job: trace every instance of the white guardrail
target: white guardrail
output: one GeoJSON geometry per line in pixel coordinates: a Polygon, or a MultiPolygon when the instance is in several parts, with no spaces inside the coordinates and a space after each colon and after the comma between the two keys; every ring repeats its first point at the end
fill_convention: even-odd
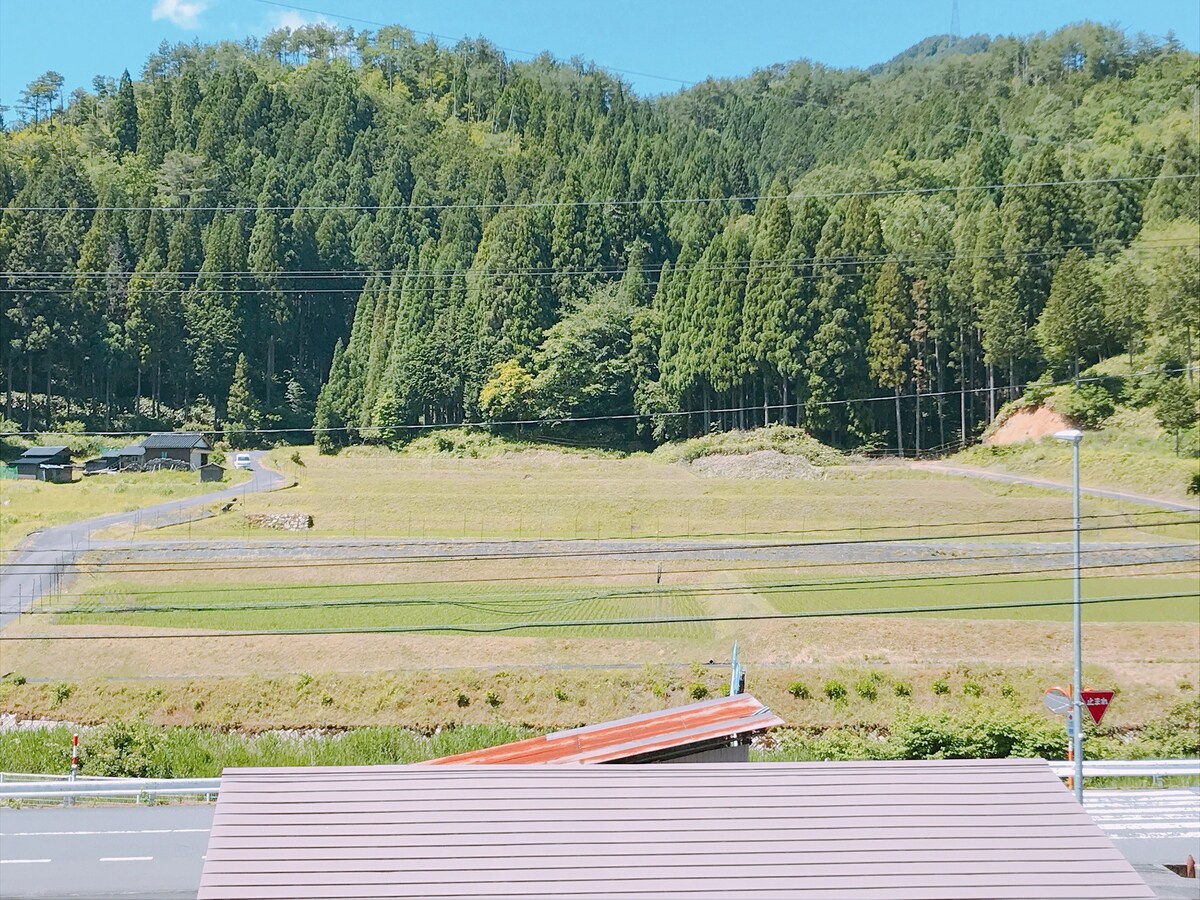
{"type": "MultiPolygon", "coordinates": [[[[156,779],[85,777],[70,780],[69,776],[13,773],[0,773],[0,801],[27,800],[65,800],[69,798],[133,798],[139,802],[144,797],[151,801],[158,796],[194,796],[208,799],[219,794],[220,778],[174,779],[156,779]]],[[[1182,776],[1200,777],[1200,759],[1170,759],[1135,761],[1103,760],[1084,760],[1084,777],[1150,777],[1157,784],[1167,777],[1182,776]]],[[[1072,764],[1068,762],[1050,762],[1049,766],[1056,776],[1066,778],[1072,775],[1072,764]]]]}
{"type": "Polygon", "coordinates": [[[69,802],[73,798],[115,799],[128,797],[136,802],[153,802],[158,797],[192,796],[209,800],[218,795],[220,778],[180,779],[154,779],[91,777],[82,777],[72,780],[67,776],[32,775],[15,773],[0,773],[0,801],[34,801],[57,800],[69,802]]]}

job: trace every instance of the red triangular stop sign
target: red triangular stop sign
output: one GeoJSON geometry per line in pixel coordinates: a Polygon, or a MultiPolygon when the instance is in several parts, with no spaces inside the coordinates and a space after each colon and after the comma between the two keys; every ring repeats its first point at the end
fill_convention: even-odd
{"type": "Polygon", "coordinates": [[[1114,691],[1083,690],[1080,695],[1084,706],[1096,724],[1100,723],[1114,695],[1114,691]]]}

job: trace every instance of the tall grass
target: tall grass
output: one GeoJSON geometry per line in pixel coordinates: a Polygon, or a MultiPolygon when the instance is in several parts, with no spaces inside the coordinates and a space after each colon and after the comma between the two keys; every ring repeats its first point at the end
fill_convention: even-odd
{"type": "MultiPolygon", "coordinates": [[[[534,736],[533,729],[511,724],[473,725],[444,729],[431,736],[396,727],[367,727],[344,732],[322,733],[270,732],[254,735],[187,727],[159,728],[141,723],[116,723],[80,731],[80,771],[85,775],[147,775],[159,777],[217,777],[227,767],[408,764],[502,744],[534,736]],[[114,742],[113,734],[119,731],[123,738],[114,742]],[[114,753],[114,743],[121,749],[114,753]]],[[[66,725],[0,732],[0,771],[60,774],[69,771],[72,730],[66,725]]]]}

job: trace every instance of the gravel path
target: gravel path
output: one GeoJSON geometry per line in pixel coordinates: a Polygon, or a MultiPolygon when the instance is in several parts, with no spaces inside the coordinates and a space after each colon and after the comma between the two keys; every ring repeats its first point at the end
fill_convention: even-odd
{"type": "MultiPolygon", "coordinates": [[[[912,468],[941,474],[1031,486],[1053,490],[1070,492],[1074,489],[1071,484],[968,467],[926,462],[917,462],[912,464],[912,468]]],[[[1159,507],[1166,510],[1192,512],[1200,512],[1200,507],[1194,504],[1190,504],[1121,491],[1084,487],[1080,489],[1083,495],[1159,507]]]]}

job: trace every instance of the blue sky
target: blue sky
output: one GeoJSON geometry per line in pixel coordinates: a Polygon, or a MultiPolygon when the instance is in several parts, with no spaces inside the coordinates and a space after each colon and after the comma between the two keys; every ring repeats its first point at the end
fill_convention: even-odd
{"type": "MultiPolygon", "coordinates": [[[[127,67],[136,78],[147,55],[163,41],[238,39],[321,19],[362,29],[374,22],[396,23],[449,38],[483,36],[512,51],[549,51],[562,59],[577,55],[624,72],[640,93],[665,93],[709,76],[739,76],[768,64],[805,57],[836,66],[864,66],[885,60],[928,35],[949,31],[952,0],[773,0],[609,0],[587,3],[570,0],[300,0],[288,4],[308,11],[249,0],[0,0],[0,103],[11,106],[26,83],[50,68],[64,74],[67,90],[89,85],[94,74],[117,75],[127,67]]],[[[1159,36],[1172,29],[1191,50],[1200,49],[1200,6],[1193,0],[1002,0],[959,0],[960,33],[1019,34],[1050,30],[1085,18],[1159,36]]]]}

